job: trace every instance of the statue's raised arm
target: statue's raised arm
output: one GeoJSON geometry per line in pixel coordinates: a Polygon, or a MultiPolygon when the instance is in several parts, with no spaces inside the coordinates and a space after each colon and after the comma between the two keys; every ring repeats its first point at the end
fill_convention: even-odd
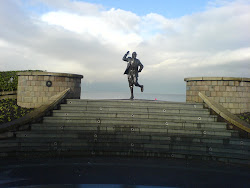
{"type": "Polygon", "coordinates": [[[128,63],[128,59],[127,56],[129,53],[129,51],[127,51],[127,53],[123,56],[122,60],[123,58],[123,61],[127,61],[128,63]]]}

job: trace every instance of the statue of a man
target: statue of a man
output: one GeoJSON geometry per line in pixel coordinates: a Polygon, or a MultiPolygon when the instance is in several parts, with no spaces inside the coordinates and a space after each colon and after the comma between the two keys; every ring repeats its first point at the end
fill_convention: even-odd
{"type": "Polygon", "coordinates": [[[132,57],[127,57],[128,53],[129,54],[129,51],[123,56],[123,60],[128,62],[127,67],[124,73],[128,75],[128,81],[131,93],[131,95],[130,99],[134,99],[133,90],[134,85],[141,88],[141,92],[145,91],[144,90],[144,86],[139,84],[138,81],[138,72],[141,72],[143,68],[143,66],[139,59],[136,58],[137,55],[136,52],[134,52],[132,53],[132,57]],[[138,69],[139,67],[139,71],[138,69]]]}

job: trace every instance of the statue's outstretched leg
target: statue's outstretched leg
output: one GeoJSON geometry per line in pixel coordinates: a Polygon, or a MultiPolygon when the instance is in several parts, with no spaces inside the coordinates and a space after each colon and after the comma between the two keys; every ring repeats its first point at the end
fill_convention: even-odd
{"type": "Polygon", "coordinates": [[[144,90],[144,86],[139,84],[138,82],[138,78],[136,78],[135,86],[140,87],[141,88],[141,92],[145,91],[144,90]]]}
{"type": "Polygon", "coordinates": [[[134,85],[130,86],[131,95],[130,99],[134,99],[133,90],[133,86],[134,85]]]}
{"type": "Polygon", "coordinates": [[[144,86],[142,84],[141,86],[141,92],[145,91],[144,90],[144,86]]]}

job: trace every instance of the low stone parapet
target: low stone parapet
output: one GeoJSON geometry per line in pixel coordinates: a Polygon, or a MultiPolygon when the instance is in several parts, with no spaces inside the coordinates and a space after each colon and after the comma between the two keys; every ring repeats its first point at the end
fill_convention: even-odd
{"type": "Polygon", "coordinates": [[[37,108],[48,102],[49,98],[63,91],[68,88],[70,88],[70,92],[67,98],[74,99],[79,99],[81,94],[81,79],[84,77],[81,75],[64,73],[42,72],[18,72],[18,79],[17,100],[17,104],[22,107],[29,108],[37,108]]]}
{"type": "Polygon", "coordinates": [[[225,77],[195,77],[191,78],[185,78],[186,84],[186,102],[202,102],[202,99],[198,95],[199,91],[209,97],[216,102],[220,103],[223,107],[230,111],[231,113],[236,114],[242,113],[250,111],[250,78],[245,78],[225,77]]]}

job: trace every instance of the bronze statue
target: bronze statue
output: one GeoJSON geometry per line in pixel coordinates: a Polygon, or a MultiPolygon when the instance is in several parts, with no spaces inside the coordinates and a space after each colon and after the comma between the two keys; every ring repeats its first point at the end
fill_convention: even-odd
{"type": "Polygon", "coordinates": [[[130,99],[134,99],[133,90],[134,85],[141,88],[141,92],[145,91],[144,90],[144,86],[139,84],[138,81],[138,72],[141,72],[143,68],[143,66],[139,59],[136,58],[137,55],[136,52],[134,52],[132,53],[132,57],[127,57],[127,56],[129,53],[129,51],[123,56],[123,60],[128,62],[127,67],[124,73],[128,75],[128,81],[131,93],[131,95],[130,99]],[[139,69],[138,71],[138,67],[140,67],[139,69]]]}

